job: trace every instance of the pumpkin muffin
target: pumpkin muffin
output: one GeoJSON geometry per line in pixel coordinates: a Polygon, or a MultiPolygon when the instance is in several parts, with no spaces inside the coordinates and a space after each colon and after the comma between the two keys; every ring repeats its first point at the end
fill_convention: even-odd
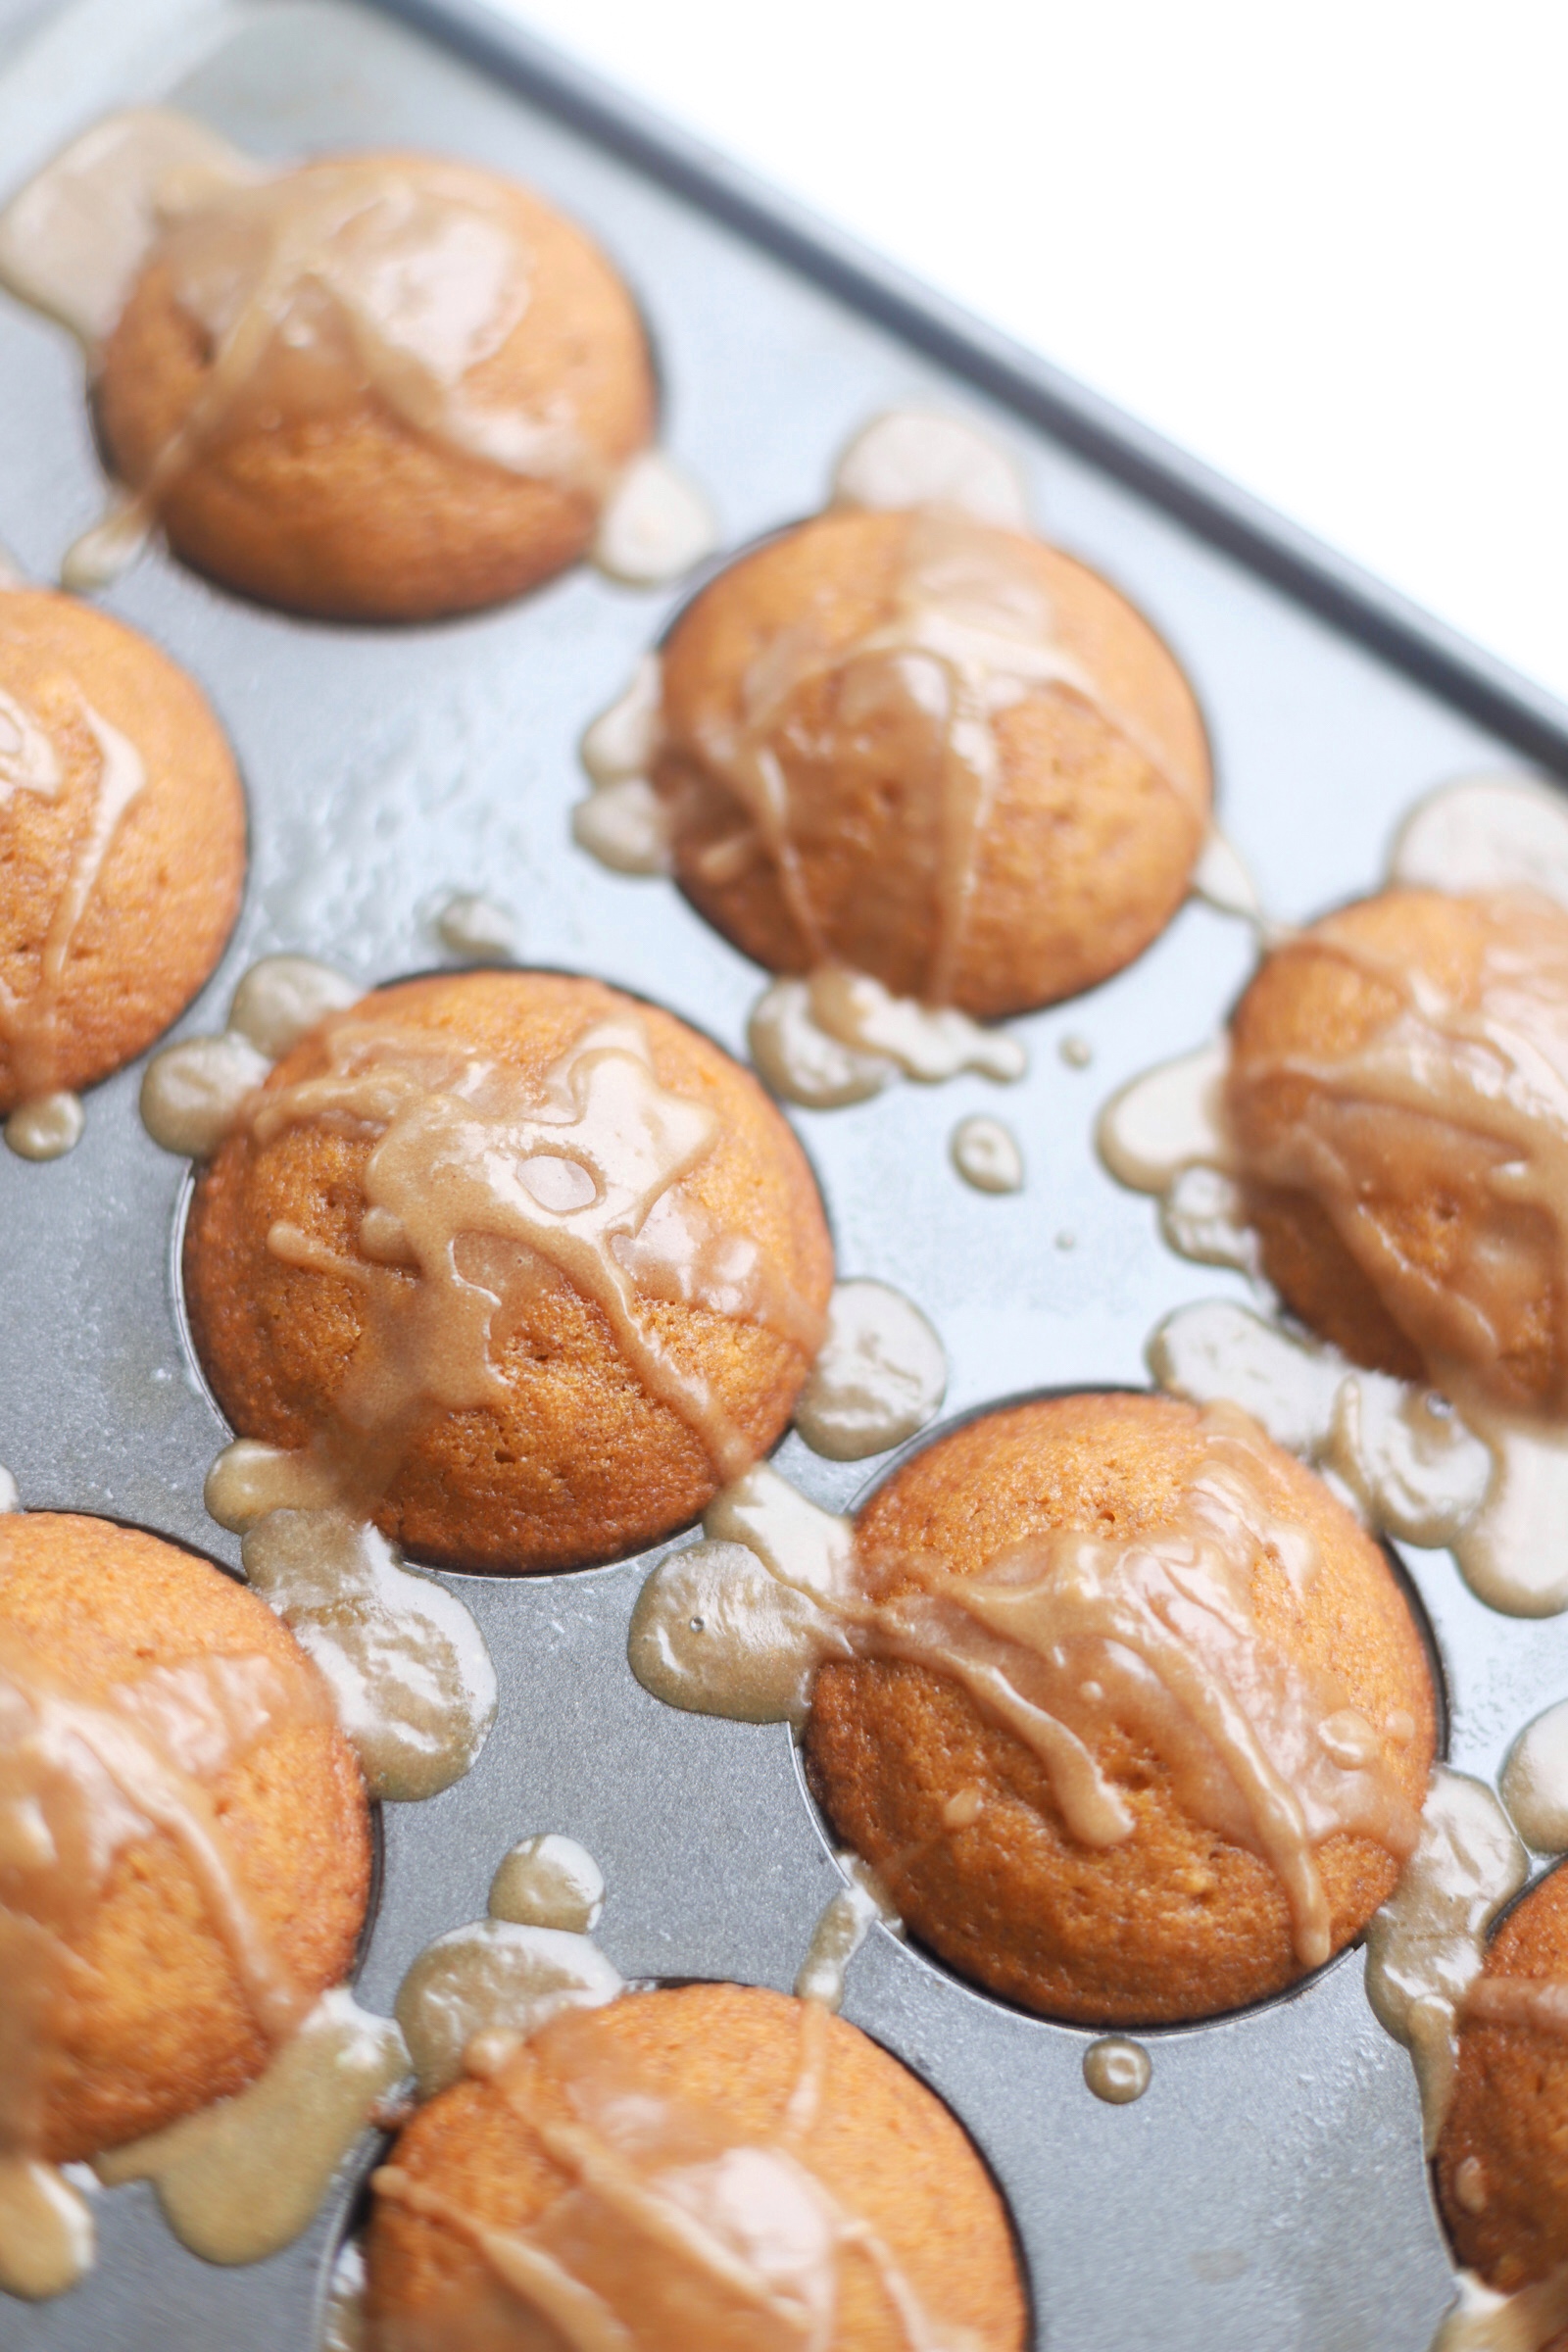
{"type": "Polygon", "coordinates": [[[493,172],[416,154],[374,153],[318,160],[278,177],[221,190],[173,218],[153,247],[103,351],[96,409],[111,465],[188,564],[243,593],[296,612],[340,618],[409,620],[460,612],[519,594],[582,555],[616,474],[650,440],[656,404],[650,359],[637,310],[620,278],[587,235],[527,190],[493,172]]]}
{"type": "Polygon", "coordinates": [[[547,2299],[507,2288],[475,2233],[523,2261],[535,2246],[597,2321],[642,2352],[753,2346],[809,2339],[836,2352],[906,2352],[909,2343],[961,2341],[975,2352],[1020,2352],[1027,2310],[1004,2208],[971,2144],[944,2106],[900,2064],[843,2020],[766,1990],[706,1984],[640,1993],[559,2020],[513,2053],[475,2048],[487,2071],[443,2092],[407,2125],[380,2176],[368,2250],[369,2344],[374,2352],[470,2352],[555,2340],[547,2299]],[[677,2252],[658,2209],[696,2220],[719,2255],[710,2265],[677,2252]],[[892,2300],[890,2277],[915,2298],[926,2325],[917,2330],[892,2300]],[[597,2193],[614,2167],[613,2194],[597,2193]]]}
{"type": "Polygon", "coordinates": [[[238,910],[246,861],[244,798],[223,734],[197,685],[150,642],[118,621],[61,594],[0,589],[0,1116],[24,1102],[91,1085],[141,1053],[198,994],[219,959],[238,910]]]}
{"type": "Polygon", "coordinates": [[[1558,1868],[1528,1891],[1497,1928],[1462,2016],[1455,2088],[1434,2164],[1444,2218],[1459,2261],[1506,2294],[1544,2278],[1568,2260],[1568,1871],[1558,1868]],[[1536,1986],[1552,1985],[1544,2015],[1529,2015],[1536,1986]]]}
{"type": "Polygon", "coordinates": [[[0,2142],[54,2163],[81,2159],[148,2133],[248,2083],[320,1994],[347,1975],[365,1916],[371,1869],[368,1808],[359,1767],[337,1724],[325,1685],[285,1628],[258,1598],[206,1562],[149,1536],[93,1518],[34,1512],[0,1516],[0,1946],[8,1996],[0,2012],[0,2142]]]}
{"type": "Polygon", "coordinates": [[[995,1019],[1076,994],[1132,961],[1161,930],[1184,897],[1208,819],[1212,784],[1204,730],[1192,691],[1162,640],[1113,587],[1057,549],[943,507],[895,512],[835,511],[785,532],[732,564],[679,617],[663,649],[662,740],[653,778],[669,813],[675,876],[695,906],[747,956],[781,975],[840,964],[870,975],[895,994],[995,1019]]]}
{"type": "Polygon", "coordinates": [[[1235,1164],[1268,1275],[1295,1313],[1355,1361],[1510,1410],[1568,1411],[1568,1292],[1561,1167],[1568,1150],[1568,910],[1531,892],[1458,898],[1431,890],[1396,889],[1351,906],[1290,938],[1266,959],[1235,1010],[1225,1107],[1235,1164]]]}
{"type": "Polygon", "coordinates": [[[402,983],[328,1020],[279,1064],[197,1183],[187,1232],[184,1275],[194,1340],[218,1398],[238,1434],[286,1448],[418,1558],[453,1567],[515,1571],[571,1567],[636,1550],[694,1519],[721,1485],[762,1455],[784,1430],[823,1334],[833,1258],[816,1186],[791,1130],[749,1073],[679,1019],[594,981],[553,973],[477,971],[402,983]]]}
{"type": "Polygon", "coordinates": [[[1124,1821],[1099,1843],[1069,1828],[1061,1773],[953,1676],[918,1658],[888,1654],[825,1664],[816,1677],[805,1740],[808,1781],[838,1834],[875,1868],[910,1930],[960,1973],[1034,2011],[1089,2025],[1132,2025],[1204,2018],[1280,1991],[1351,1939],[1392,1890],[1415,1834],[1435,1744],[1436,1707],[1424,1643],[1383,1553],[1319,1480],[1232,1408],[1199,1409],[1167,1398],[1121,1394],[1066,1396],[989,1413],[930,1445],[872,1494],[857,1525],[861,1581],[882,1600],[984,1577],[1000,1604],[1022,1578],[1037,1593],[1035,1635],[1047,1655],[999,1660],[1015,1691],[1073,1732],[1124,1821]],[[1192,1742],[1229,1710],[1270,1761],[1265,1793],[1249,1807],[1233,1749],[1192,1742]],[[1285,1854],[1315,1907],[1314,1949],[1287,1888],[1285,1854]],[[1205,1579],[1202,1544],[1225,1561],[1229,1590],[1205,1579]],[[1292,1821],[1290,1843],[1269,1857],[1269,1822],[1292,1821]]]}

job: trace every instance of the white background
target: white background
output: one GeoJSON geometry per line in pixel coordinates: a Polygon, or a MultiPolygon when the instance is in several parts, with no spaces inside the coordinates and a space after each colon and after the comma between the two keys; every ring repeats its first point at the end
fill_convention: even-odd
{"type": "Polygon", "coordinates": [[[1179,441],[1513,663],[1568,697],[1568,0],[490,0],[1179,441]]]}

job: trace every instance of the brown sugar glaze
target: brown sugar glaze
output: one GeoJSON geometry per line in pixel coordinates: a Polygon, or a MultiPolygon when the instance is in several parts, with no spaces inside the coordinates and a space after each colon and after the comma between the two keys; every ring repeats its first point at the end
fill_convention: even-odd
{"type": "MultiPolygon", "coordinates": [[[[590,992],[607,1017],[587,1021],[539,1075],[529,1075],[451,1028],[399,1020],[399,1003],[418,1002],[417,982],[329,1021],[251,1102],[242,1143],[260,1153],[303,1126],[351,1141],[362,1205],[339,1240],[277,1217],[266,1231],[270,1258],[344,1286],[353,1298],[351,1334],[324,1426],[307,1431],[291,1471],[281,1465],[273,1502],[318,1506],[324,1498],[375,1515],[419,1436],[438,1420],[505,1405],[511,1391],[499,1358],[564,1288],[606,1327],[622,1365],[653,1405],[670,1413],[696,1443],[711,1486],[740,1473],[760,1447],[703,1366],[665,1338],[661,1309],[683,1306],[771,1335],[804,1371],[822,1340],[825,1298],[796,1296],[755,1239],[710,1215],[685,1184],[718,1147],[723,1120],[718,1105],[664,1087],[656,1074],[647,1017],[608,990],[590,992]]],[[[499,1005],[512,983],[489,983],[499,1005]]]]}
{"type": "MultiPolygon", "coordinates": [[[[974,1933],[959,1963],[1046,2010],[1123,2017],[1221,2007],[1202,1972],[1221,1963],[1239,1984],[1322,1964],[1377,1905],[1414,1846],[1433,1724],[1410,1713],[1423,1675],[1413,1624],[1360,1530],[1241,1413],[1107,1396],[996,1413],[931,1447],[925,1500],[900,1500],[921,1455],[868,1505],[858,1535],[779,1489],[793,1509],[769,1512],[767,1472],[755,1472],[707,1517],[710,1531],[749,1543],[765,1567],[755,1591],[729,1570],[720,1624],[688,1580],[699,1554],[676,1554],[654,1575],[632,1626],[632,1660],[658,1696],[756,1719],[764,1688],[790,1713],[790,1676],[768,1653],[787,1643],[809,1694],[806,1764],[837,1829],[873,1866],[904,1917],[941,1950],[974,1933]],[[1290,1935],[1285,1952],[1198,1954],[1183,1923],[1158,1922],[1198,1980],[1186,1992],[1136,1965],[1127,1986],[1089,1984],[1091,1923],[1082,1956],[1029,1957],[1038,1906],[1073,1901],[1021,1890],[1032,1869],[1066,1876],[1091,1913],[1149,1898],[1160,1883],[1214,1882],[1225,1847],[1264,1865],[1284,1896],[1290,1935]],[[1181,1484],[1120,1531],[1073,1513],[1055,1525],[1033,1496],[1054,1473],[1030,1453],[1032,1420],[1047,1438],[1064,1412],[1078,1417],[1061,1442],[1116,1463],[1141,1446],[1165,1448],[1181,1484]],[[1312,1486],[1314,1508],[1355,1550],[1328,1573],[1327,1593],[1357,1578],[1348,1623],[1390,1645],[1398,1706],[1371,1696],[1380,1677],[1340,1643],[1337,1601],[1314,1596],[1325,1555],[1295,1484],[1312,1486]],[[1002,1497],[979,1512],[974,1536],[954,1546],[940,1458],[954,1445],[996,1448],[974,1473],[1002,1497]],[[1003,1899],[984,1855],[1020,1884],[1004,1950],[991,1950],[981,1915],[1003,1899]],[[1006,1542],[1006,1524],[1043,1518],[1044,1528],[1006,1542]],[[662,1669],[648,1670],[649,1634],[662,1641],[662,1669]],[[1323,1848],[1337,1848],[1331,1887],[1323,1848]]],[[[1236,1896],[1256,1908],[1262,1890],[1243,1883],[1236,1896]]]]}
{"type": "Polygon", "coordinates": [[[1255,1474],[1255,1428],[1239,1412],[1219,1406],[1204,1416],[1206,1461],[1160,1533],[1128,1544],[1067,1533],[1018,1545],[975,1576],[936,1575],[924,1560],[878,1560],[880,1573],[914,1589],[872,1603],[859,1627],[864,1653],[926,1666],[956,1680],[986,1713],[1025,1742],[1043,1764],[1069,1835],[1086,1847],[1110,1848],[1135,1836],[1135,1818],[1088,1744],[1109,1723],[1162,1759],[1179,1802],[1192,1818],[1270,1864],[1288,1896],[1296,1954],[1305,1968],[1331,1956],[1330,1913],[1315,1849],[1335,1834],[1366,1836],[1401,1863],[1414,1847],[1418,1816],[1390,1771],[1380,1736],[1330,1673],[1299,1668],[1262,1635],[1251,1605],[1253,1562],[1271,1550],[1301,1596],[1317,1568],[1310,1537],[1277,1517],[1255,1474]]]}
{"type": "MultiPolygon", "coordinates": [[[[7,1049],[13,1086],[23,1102],[51,1093],[58,1083],[58,999],[66,964],[119,826],[147,781],[137,747],[82,697],[74,719],[91,740],[92,774],[67,872],[44,934],[33,991],[22,996],[0,974],[0,1037],[7,1049]]],[[[25,791],[48,803],[58,803],[66,785],[66,764],[54,734],[19,697],[0,688],[0,812],[15,795],[25,791]]]]}
{"type": "Polygon", "coordinates": [[[61,1688],[19,1628],[0,1623],[0,1967],[8,1992],[0,2016],[0,2148],[37,2152],[44,2135],[56,2005],[70,2000],[74,1940],[84,1929],[122,1851],[160,1832],[172,1839],[191,1872],[262,2035],[274,2048],[293,2034],[316,1996],[294,1981],[247,1898],[208,1787],[245,1752],[281,1730],[329,1720],[328,1697],[313,1672],[257,1654],[196,1658],[113,1684],[101,1703],[89,1703],[61,1688]]]}
{"type": "MultiPolygon", "coordinates": [[[[981,2292],[992,2324],[977,2329],[939,2318],[883,2232],[831,2180],[845,2159],[812,2155],[814,2134],[842,2143],[844,2120],[831,2110],[831,2078],[853,2054],[858,2077],[876,2056],[812,2001],[794,2004],[795,2057],[780,2099],[765,2122],[752,2084],[736,2102],[646,2064],[633,2041],[606,2031],[615,2012],[566,2013],[520,2045],[514,2034],[484,2034],[469,2048],[467,2068],[504,2102],[510,2129],[529,2136],[528,2172],[554,2183],[526,2223],[502,2228],[395,2156],[373,2179],[384,2204],[434,2224],[482,2258],[466,2296],[449,2287],[428,2319],[397,2312],[372,2295],[371,2344],[412,2352],[491,2340],[499,2311],[511,2315],[506,2340],[533,2341],[529,2321],[573,2352],[686,2352],[695,2344],[743,2352],[817,2352],[862,2342],[898,2352],[988,2352],[1018,2340],[1004,2278],[981,2292]]],[[[662,2002],[716,2001],[729,2030],[731,2009],[778,2008],[776,1997],[705,1986],[686,1994],[631,1996],[662,2002]]],[[[967,2303],[975,2290],[933,2278],[938,2306],[967,2303]]],[[[789,2031],[764,2012],[769,2043],[789,2031]]]]}
{"type": "MultiPolygon", "coordinates": [[[[833,513],[761,550],[735,568],[778,566],[785,608],[800,614],[766,630],[755,613],[726,614],[731,577],[714,582],[677,626],[663,655],[663,736],[654,778],[671,812],[678,879],[702,911],[777,973],[868,973],[898,996],[994,1018],[1086,984],[1076,961],[1087,951],[1098,978],[1145,945],[1143,906],[1131,914],[1136,946],[1109,915],[1098,944],[1012,948],[1013,900],[1051,871],[1050,839],[1065,808],[1044,824],[1018,783],[1020,764],[1058,757],[1071,779],[1106,743],[1151,804],[1146,824],[1179,837],[1171,912],[1206,821],[1208,785],[1201,727],[1174,664],[1140,621],[1134,651],[1112,639],[1127,619],[1112,592],[1054,550],[946,506],[887,514],[833,513]]],[[[844,1008],[822,1004],[816,1016],[840,1034],[844,1008]]]]}
{"type": "Polygon", "coordinates": [[[1292,1304],[1358,1360],[1403,1378],[1436,1381],[1484,1436],[1498,1411],[1568,1414],[1568,911],[1527,891],[1461,899],[1398,890],[1331,917],[1277,949],[1238,1009],[1224,1106],[1233,1156],[1263,1243],[1264,1265],[1292,1304]]]}
{"type": "Polygon", "coordinates": [[[94,1083],[138,1054],[195,995],[217,960],[238,905],[245,860],[245,809],[232,759],[213,713],[193,681],[138,633],[70,598],[28,588],[0,589],[0,1115],[44,1106],[52,1097],[94,1083]]]}
{"type": "Polygon", "coordinates": [[[1495,2290],[1509,2297],[1508,2317],[1519,2322],[1514,2335],[1498,2324],[1494,2338],[1478,2332],[1475,2343],[1527,2347],[1559,2343],[1568,2316],[1568,2177],[1563,2123],[1568,2111],[1568,1875],[1558,1869],[1538,1882],[1506,1915],[1464,2000],[1455,2093],[1436,2157],[1436,2179],[1445,2221],[1458,2259],[1495,2290]]]}
{"type": "Polygon", "coordinates": [[[180,477],[206,449],[270,417],[323,420],[350,411],[370,391],[405,429],[504,472],[548,482],[598,506],[613,471],[581,431],[563,395],[538,416],[485,401],[483,377],[529,308],[531,266],[514,208],[486,175],[422,158],[373,156],[329,160],[252,185],[203,189],[193,209],[169,219],[153,254],[175,304],[201,338],[207,359],[198,388],[175,427],[148,452],[130,501],[107,528],[115,543],[131,544],[149,528],[180,477]]]}

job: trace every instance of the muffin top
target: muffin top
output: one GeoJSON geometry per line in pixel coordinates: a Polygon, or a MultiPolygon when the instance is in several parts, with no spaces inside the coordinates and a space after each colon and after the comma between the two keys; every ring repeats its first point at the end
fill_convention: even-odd
{"type": "Polygon", "coordinates": [[[1121,595],[1079,563],[1034,539],[940,505],[896,512],[835,511],[783,533],[737,561],[696,598],[674,626],[662,654],[662,738],[653,777],[670,814],[674,867],[684,893],[735,945],[776,973],[805,973],[839,964],[870,975],[895,994],[994,1018],[1070,995],[1125,964],[1158,932],[1183,897],[1207,819],[1211,780],[1203,726],[1190,688],[1165,645],[1121,595]]]}
{"type": "Polygon", "coordinates": [[[141,1052],[182,1009],[213,971],[237,912],[245,866],[245,818],[242,792],[224,737],[195,682],[140,634],[68,597],[33,590],[0,589],[0,1114],[52,1092],[88,1086],[141,1052]]]}
{"type": "Polygon", "coordinates": [[[445,2090],[407,2126],[380,2174],[368,2246],[370,2342],[381,2352],[464,2352],[533,2337],[528,2324],[571,2313],[575,2341],[626,2341],[644,2352],[820,2344],[837,2352],[903,2352],[958,2339],[978,2352],[1012,2352],[1023,2343],[1026,2311],[1004,2213],[963,2132],[930,2091],[861,2034],[817,2006],[743,1986],[708,1984],[639,1994],[560,2018],[523,2045],[489,2036],[469,2054],[481,2074],[445,2090]]]}
{"type": "Polygon", "coordinates": [[[1568,1872],[1558,1868],[1532,1888],[1504,1918],[1488,1950],[1484,1971],[1465,1998],[1453,2097],[1435,2160],[1444,2219],[1460,2261],[1505,2293],[1544,2278],[1568,2260],[1568,1872]]]}
{"type": "Polygon", "coordinates": [[[470,166],[399,151],[320,159],[275,176],[197,177],[185,196],[165,189],[165,223],[103,348],[96,399],[106,446],[143,519],[158,519],[187,561],[249,593],[305,612],[393,619],[461,611],[520,590],[581,554],[618,470],[649,440],[655,407],[650,360],[636,309],[615,271],[586,234],[520,185],[470,166]]]}
{"type": "Polygon", "coordinates": [[[909,1927],[962,1973],[1039,2012],[1102,2024],[1171,2021],[1218,2013],[1278,1990],[1348,1943],[1388,1894],[1413,1845],[1435,1741],[1435,1700],[1421,1638],[1383,1553],[1320,1481],[1234,1409],[1114,1394],[1062,1397],[983,1415],[921,1451],[871,1497],[857,1526],[858,1582],[871,1599],[858,1657],[824,1663],[816,1677],[805,1740],[809,1781],[838,1832],[877,1870],[909,1927]]]}
{"type": "Polygon", "coordinates": [[[236,1432],[298,1452],[303,1469],[421,1557],[456,1566],[534,1570],[612,1557],[673,1532],[780,1435],[819,1344],[832,1277],[831,1250],[814,1182],[788,1126],[747,1072],[680,1020],[595,982],[550,973],[475,972],[399,984],[326,1022],[280,1063],[198,1182],[184,1250],[187,1296],[200,1358],[236,1432]]]}
{"type": "Polygon", "coordinates": [[[266,1604],[203,1560],[138,1532],[81,1516],[15,1512],[0,1518],[0,1954],[8,1995],[0,2013],[0,2144],[58,2163],[81,2158],[140,2136],[246,2084],[350,1965],[367,1905],[370,1863],[368,1810],[361,1777],[318,1674],[266,1604]]]}
{"type": "Polygon", "coordinates": [[[1464,1407],[1568,1410],[1568,909],[1527,891],[1459,898],[1428,890],[1391,890],[1333,914],[1275,949],[1248,989],[1235,1013],[1225,1105],[1232,1152],[1269,1276],[1296,1313],[1360,1363],[1441,1387],[1464,1407]]]}

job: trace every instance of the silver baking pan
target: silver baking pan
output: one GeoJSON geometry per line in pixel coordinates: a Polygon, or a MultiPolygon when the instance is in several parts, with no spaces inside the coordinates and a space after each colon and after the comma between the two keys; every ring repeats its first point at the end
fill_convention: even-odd
{"type": "MultiPolygon", "coordinates": [[[[1568,712],[1082,392],[464,0],[404,0],[380,13],[329,0],[90,0],[55,14],[0,5],[0,177],[6,190],[97,112],[154,98],[186,108],[260,156],[396,142],[468,156],[529,180],[598,234],[633,282],[657,344],[669,445],[711,495],[733,545],[819,506],[836,450],[875,411],[911,402],[971,416],[1019,455],[1043,530],[1120,583],[1167,637],[1198,687],[1215,746],[1223,821],[1277,915],[1300,918],[1374,885],[1400,812],[1439,782],[1483,769],[1568,771],[1568,712]]],[[[1289,1997],[1209,2025],[1146,2034],[1153,2082],[1135,2105],[1102,2105],[1084,2086],[1086,2034],[1009,2010],[878,1927],[850,1968],[846,2013],[927,2080],[968,2127],[1005,2193],[1029,2274],[1039,2344],[1075,2352],[1425,2352],[1452,2283],[1428,2186],[1411,2064],[1371,2017],[1354,1949],[1289,1997]]],[[[299,623],[231,599],[155,554],[106,600],[196,672],[233,735],[251,795],[252,875],[235,940],[184,1030],[218,1029],[235,979],[260,953],[297,949],[374,984],[441,961],[431,917],[449,892],[479,889],[514,909],[523,960],[593,972],[666,1004],[740,1053],[760,977],[666,887],[611,876],[569,846],[578,736],[666,622],[680,592],[631,593],[580,569],[514,608],[437,627],[378,631],[299,623]]],[[[675,1714],[644,1693],[625,1666],[626,1622],[653,1555],[529,1582],[450,1577],[483,1626],[502,1683],[500,1720],[473,1773],[428,1804],[383,1809],[384,1870],[359,1997],[384,2012],[413,1956],[436,1934],[478,1915],[499,1856],[525,1832],[565,1831],[599,1858],[610,1889],[599,1940],[627,1978],[730,1978],[789,1988],[838,1874],[784,1731],[675,1714]]],[[[1150,1330],[1184,1300],[1245,1294],[1242,1278],[1170,1255],[1146,1201],[1116,1188],[1093,1154],[1093,1113],[1126,1078],[1211,1033],[1250,967],[1247,928],[1194,901],[1138,965],[1085,999],[1016,1023],[1031,1074],[1004,1097],[977,1076],[796,1118],[828,1200],[842,1275],[877,1276],[910,1294],[940,1330],[951,1363],[947,1414],[1039,1388],[1141,1384],[1150,1330]],[[957,1181],[945,1147],[956,1120],[983,1108],[1005,1113],[1028,1162],[1023,1192],[987,1198],[957,1181]]],[[[52,1166],[0,1156],[0,1453],[28,1506],[107,1512],[237,1564],[237,1547],[203,1511],[202,1479],[224,1435],[182,1342],[172,1248],[186,1172],[142,1131],[134,1067],[93,1093],[80,1148],[52,1166]]],[[[293,2248],[249,2271],[209,2268],[174,2243],[146,2185],[100,2194],[98,2269],[57,2304],[0,2303],[6,2352],[306,2352],[362,2165],[293,2248]]],[[[40,579],[96,515],[102,492],[74,346],[43,319],[0,304],[0,536],[40,579]]],[[[1405,1552],[1444,1662],[1453,1764],[1490,1779],[1522,1724],[1568,1689],[1568,1622],[1501,1619],[1468,1595],[1446,1554],[1405,1552]]],[[[824,1503],[848,1503],[880,1465],[833,1466],[789,1438],[779,1467],[824,1503]]]]}

